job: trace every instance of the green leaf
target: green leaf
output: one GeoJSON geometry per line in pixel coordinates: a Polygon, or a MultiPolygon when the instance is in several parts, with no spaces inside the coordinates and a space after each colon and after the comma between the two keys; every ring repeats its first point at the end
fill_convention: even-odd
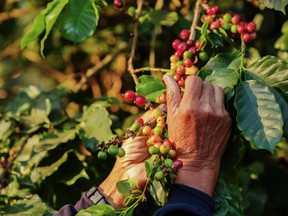
{"type": "Polygon", "coordinates": [[[286,5],[288,4],[288,0],[259,0],[261,4],[262,3],[265,7],[272,9],[278,10],[284,13],[285,14],[286,14],[285,9],[286,5]]]}
{"type": "Polygon", "coordinates": [[[221,53],[210,59],[207,63],[198,73],[198,74],[201,78],[206,79],[206,75],[207,76],[211,75],[213,71],[223,69],[231,69],[236,71],[239,69],[240,65],[240,60],[239,56],[237,52],[232,52],[234,53],[221,53]]]}
{"type": "Polygon", "coordinates": [[[4,120],[5,119],[1,119],[0,124],[0,141],[4,141],[8,139],[9,136],[13,133],[12,126],[12,122],[4,120]]]}
{"type": "Polygon", "coordinates": [[[149,191],[151,195],[158,205],[163,206],[167,203],[167,197],[168,197],[166,192],[163,186],[160,182],[161,181],[153,180],[150,185],[149,190],[149,191]]]}
{"type": "Polygon", "coordinates": [[[224,46],[222,38],[218,35],[213,33],[209,33],[208,35],[207,33],[207,38],[210,43],[211,43],[212,47],[213,48],[222,47],[224,46]]]}
{"type": "Polygon", "coordinates": [[[34,151],[36,152],[45,151],[51,150],[55,148],[62,143],[66,143],[70,140],[72,140],[74,139],[76,134],[78,131],[77,129],[70,129],[72,130],[60,131],[56,131],[49,133],[44,133],[39,143],[34,147],[34,151]]]}
{"type": "Polygon", "coordinates": [[[160,79],[157,78],[149,75],[144,75],[139,77],[139,84],[136,85],[136,89],[137,93],[145,96],[147,100],[151,101],[155,101],[162,93],[166,91],[166,87],[165,86],[160,79]]]}
{"type": "Polygon", "coordinates": [[[93,1],[89,0],[70,0],[67,6],[64,11],[59,18],[59,28],[62,36],[68,40],[75,42],[79,42],[84,40],[93,34],[98,24],[99,15],[98,10],[93,1]]]}
{"type": "Polygon", "coordinates": [[[46,10],[47,12],[45,15],[45,28],[46,30],[44,35],[40,43],[40,52],[43,58],[44,56],[43,52],[44,50],[44,44],[51,30],[62,11],[69,1],[70,0],[54,0],[54,1],[49,3],[47,6],[46,10]]]}
{"type": "Polygon", "coordinates": [[[106,204],[102,204],[100,205],[93,205],[90,207],[89,208],[80,210],[76,215],[77,216],[97,216],[116,216],[115,211],[115,209],[110,205],[106,204]]]}
{"type": "Polygon", "coordinates": [[[277,49],[281,50],[282,51],[288,51],[288,33],[284,33],[275,43],[274,47],[277,49]]]}
{"type": "Polygon", "coordinates": [[[109,117],[109,113],[108,112],[103,105],[101,105],[96,102],[97,103],[94,103],[88,107],[84,108],[84,112],[82,118],[81,117],[80,127],[81,127],[83,131],[83,135],[81,138],[89,149],[94,150],[99,142],[103,141],[107,141],[113,138],[114,136],[111,130],[112,121],[109,117]]]}
{"type": "Polygon", "coordinates": [[[173,25],[177,22],[178,18],[178,14],[175,12],[170,12],[163,10],[152,10],[149,14],[149,15],[151,22],[156,26],[154,27],[167,26],[169,27],[173,25]]]}
{"type": "Polygon", "coordinates": [[[45,10],[39,14],[34,20],[33,26],[32,29],[25,33],[21,41],[21,49],[23,49],[31,42],[35,40],[44,32],[45,28],[45,16],[46,10],[45,10]]]}
{"type": "Polygon", "coordinates": [[[47,177],[51,175],[58,170],[61,165],[67,161],[69,152],[71,152],[72,151],[68,151],[64,153],[62,157],[55,162],[49,165],[50,166],[39,167],[35,167],[32,171],[30,177],[31,177],[31,181],[34,183],[44,180],[47,177]]]}
{"type": "Polygon", "coordinates": [[[119,181],[117,182],[116,185],[117,188],[120,193],[127,196],[130,195],[131,190],[135,188],[138,184],[138,181],[136,179],[132,178],[130,179],[119,181]]]}
{"type": "Polygon", "coordinates": [[[224,68],[222,69],[217,69],[213,71],[211,75],[207,76],[205,80],[209,81],[210,82],[215,85],[219,86],[223,88],[225,92],[227,100],[233,96],[234,92],[234,86],[236,86],[238,82],[239,76],[239,75],[238,71],[232,69],[224,68]]]}
{"type": "Polygon", "coordinates": [[[21,152],[17,158],[17,161],[26,161],[30,160],[33,153],[33,151],[36,145],[40,143],[39,142],[40,139],[38,134],[35,135],[28,139],[21,152]]]}
{"type": "Polygon", "coordinates": [[[265,149],[273,153],[275,146],[281,141],[283,133],[282,129],[283,125],[282,113],[279,104],[278,104],[274,95],[269,89],[268,87],[254,80],[250,80],[241,83],[237,85],[236,92],[236,97],[234,103],[235,107],[237,110],[237,116],[236,118],[238,127],[243,133],[245,138],[252,143],[258,148],[265,149]]]}
{"type": "Polygon", "coordinates": [[[278,89],[285,93],[287,96],[288,94],[288,64],[281,59],[277,57],[273,56],[266,56],[256,61],[252,64],[249,66],[248,70],[255,75],[260,78],[267,84],[274,88],[278,89]]]}
{"type": "Polygon", "coordinates": [[[34,195],[29,199],[24,199],[16,201],[13,205],[9,206],[5,206],[4,208],[0,210],[1,215],[10,216],[35,216],[44,215],[47,209],[47,207],[45,203],[43,203],[38,195],[34,195]]]}

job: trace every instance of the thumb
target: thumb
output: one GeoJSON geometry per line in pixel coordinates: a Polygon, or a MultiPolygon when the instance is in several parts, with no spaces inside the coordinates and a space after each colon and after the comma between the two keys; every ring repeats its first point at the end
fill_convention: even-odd
{"type": "Polygon", "coordinates": [[[174,115],[174,114],[178,109],[181,99],[181,95],[179,87],[174,79],[170,76],[166,74],[163,77],[163,79],[165,83],[167,88],[166,92],[167,102],[167,110],[168,116],[170,115],[174,115]]]}

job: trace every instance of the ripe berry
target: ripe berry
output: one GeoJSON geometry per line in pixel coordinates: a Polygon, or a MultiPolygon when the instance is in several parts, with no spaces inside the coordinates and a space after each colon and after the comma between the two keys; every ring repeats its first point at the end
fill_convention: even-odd
{"type": "Polygon", "coordinates": [[[171,158],[175,158],[177,154],[176,150],[172,149],[168,152],[168,157],[171,158]]]}
{"type": "Polygon", "coordinates": [[[181,168],[183,166],[183,162],[180,160],[175,160],[173,163],[173,167],[177,169],[181,168]]]}
{"type": "Polygon", "coordinates": [[[101,150],[101,151],[98,152],[97,157],[99,160],[105,160],[107,157],[107,153],[106,152],[101,150]]]}
{"type": "Polygon", "coordinates": [[[256,29],[256,24],[254,22],[250,22],[246,25],[246,29],[248,33],[254,33],[256,29]]]}
{"type": "Polygon", "coordinates": [[[237,26],[237,31],[239,34],[243,34],[246,33],[246,23],[244,22],[240,22],[237,26]]]}
{"type": "Polygon", "coordinates": [[[166,103],[167,101],[166,93],[162,93],[159,98],[160,102],[162,103],[166,103]]]}
{"type": "Polygon", "coordinates": [[[164,177],[164,172],[161,170],[156,172],[154,177],[157,181],[161,181],[164,177]]]}
{"type": "Polygon", "coordinates": [[[183,79],[181,79],[177,82],[179,87],[185,87],[185,80],[183,79]]]}
{"type": "Polygon", "coordinates": [[[146,103],[146,98],[144,96],[140,95],[138,95],[137,97],[136,95],[135,102],[136,105],[141,107],[142,106],[146,103]]]}
{"type": "Polygon", "coordinates": [[[151,155],[154,155],[159,154],[159,149],[158,148],[154,146],[150,146],[148,150],[151,155]]]}
{"type": "Polygon", "coordinates": [[[173,49],[177,50],[179,45],[181,42],[179,39],[175,39],[172,43],[172,45],[173,49]]]}
{"type": "MultiPolygon", "coordinates": [[[[190,68],[193,64],[193,63],[191,59],[185,59],[183,63],[185,64],[183,65],[187,68],[190,68]]],[[[186,73],[186,70],[185,71],[186,73]]]]}
{"type": "Polygon", "coordinates": [[[109,147],[107,151],[110,155],[115,156],[116,156],[116,155],[118,152],[118,147],[113,145],[109,146],[109,147]]]}
{"type": "Polygon", "coordinates": [[[212,6],[212,7],[211,11],[213,15],[217,15],[220,11],[220,8],[217,6],[212,6]]]}
{"type": "Polygon", "coordinates": [[[175,74],[173,77],[174,80],[178,82],[180,79],[181,81],[182,75],[180,74],[175,74]]]}
{"type": "Polygon", "coordinates": [[[118,147],[117,155],[118,157],[122,157],[126,154],[125,150],[121,147],[119,149],[118,147]]]}
{"type": "Polygon", "coordinates": [[[186,29],[185,29],[181,31],[180,34],[180,38],[184,40],[188,40],[188,39],[190,35],[190,31],[186,29]]]}
{"type": "Polygon", "coordinates": [[[203,47],[204,46],[203,42],[201,45],[201,42],[198,40],[196,40],[195,45],[196,49],[199,49],[203,47]]]}
{"type": "Polygon", "coordinates": [[[153,144],[161,142],[162,144],[162,138],[158,135],[155,134],[153,135],[148,139],[150,139],[152,144],[153,144]]]}
{"type": "Polygon", "coordinates": [[[141,117],[137,117],[134,121],[140,123],[141,127],[142,126],[144,125],[144,121],[141,117]]]}
{"type": "Polygon", "coordinates": [[[180,60],[183,56],[183,51],[178,50],[176,51],[175,51],[174,55],[176,55],[180,60]]]}
{"type": "Polygon", "coordinates": [[[252,41],[252,37],[251,36],[249,33],[245,33],[243,36],[243,40],[246,44],[247,43],[251,41],[252,41]]]}
{"type": "Polygon", "coordinates": [[[195,41],[193,40],[189,40],[185,43],[187,43],[188,47],[192,47],[195,46],[195,41]]]}
{"type": "Polygon", "coordinates": [[[123,6],[123,4],[122,0],[114,0],[113,4],[115,8],[122,8],[123,6]]]}
{"type": "Polygon", "coordinates": [[[131,131],[135,132],[139,130],[141,126],[139,122],[134,122],[130,128],[131,131]]]}
{"type": "Polygon", "coordinates": [[[125,92],[124,97],[125,99],[130,101],[135,100],[136,96],[136,94],[133,90],[129,90],[125,92]]]}
{"type": "Polygon", "coordinates": [[[211,30],[215,29],[220,28],[220,23],[217,21],[213,22],[210,24],[210,30],[211,30]]]}
{"type": "Polygon", "coordinates": [[[213,8],[212,10],[213,6],[209,6],[206,10],[206,14],[209,15],[214,15],[213,12],[213,8]]]}
{"type": "Polygon", "coordinates": [[[237,14],[233,15],[233,17],[231,18],[231,22],[232,24],[236,24],[240,23],[241,19],[240,15],[238,14],[237,14]]]}
{"type": "Polygon", "coordinates": [[[181,75],[185,74],[186,70],[184,65],[181,65],[177,67],[176,72],[177,74],[181,74],[181,75]]]}
{"type": "Polygon", "coordinates": [[[183,53],[187,50],[188,50],[188,46],[187,43],[183,42],[181,42],[178,46],[177,51],[179,51],[183,53]]]}

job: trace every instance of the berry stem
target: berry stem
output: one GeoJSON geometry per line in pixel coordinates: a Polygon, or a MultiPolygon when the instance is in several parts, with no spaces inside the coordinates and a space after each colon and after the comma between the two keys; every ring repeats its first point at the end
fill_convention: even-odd
{"type": "Polygon", "coordinates": [[[202,0],[197,0],[196,4],[195,5],[194,11],[194,15],[192,24],[190,28],[190,33],[189,40],[193,40],[195,39],[196,31],[196,27],[199,21],[201,14],[201,4],[202,0]]]}
{"type": "Polygon", "coordinates": [[[137,76],[135,74],[134,69],[133,62],[135,55],[137,42],[138,36],[139,19],[139,15],[141,14],[143,4],[143,0],[138,0],[137,2],[137,6],[135,18],[135,21],[133,33],[133,37],[132,41],[131,50],[130,56],[128,62],[128,70],[131,75],[133,79],[135,84],[139,84],[137,76]]]}
{"type": "Polygon", "coordinates": [[[156,71],[168,73],[173,71],[171,69],[157,68],[145,67],[141,67],[143,68],[134,69],[134,71],[132,72],[137,73],[147,71],[156,71]]]}

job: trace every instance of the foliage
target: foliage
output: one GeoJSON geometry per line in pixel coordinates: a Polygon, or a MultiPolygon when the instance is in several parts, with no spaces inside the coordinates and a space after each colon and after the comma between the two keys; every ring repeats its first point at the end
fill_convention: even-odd
{"type": "MultiPolygon", "coordinates": [[[[133,104],[123,100],[122,95],[124,91],[135,87],[137,93],[145,96],[151,103],[155,103],[166,88],[160,79],[163,73],[171,73],[169,58],[173,52],[169,45],[182,29],[189,28],[195,16],[193,12],[195,2],[185,1],[179,5],[175,0],[168,3],[146,1],[142,9],[133,1],[126,1],[123,8],[115,9],[110,1],[98,0],[55,0],[43,3],[28,0],[21,3],[0,2],[0,14],[8,14],[13,11],[21,10],[31,12],[0,19],[0,30],[6,33],[0,36],[0,45],[3,49],[0,53],[1,62],[0,67],[0,96],[1,101],[0,128],[0,215],[50,215],[65,204],[77,201],[81,193],[93,185],[102,181],[110,170],[115,158],[110,156],[104,163],[97,158],[97,153],[104,143],[121,136],[132,123],[141,110],[133,104]],[[133,44],[135,34],[139,36],[138,43],[133,44]],[[9,32],[4,31],[7,26],[12,26],[9,32]],[[14,92],[18,85],[22,86],[21,90],[14,92]],[[135,7],[135,13],[131,13],[131,7],[135,7]],[[129,35],[133,30],[134,38],[129,35]],[[140,30],[135,32],[137,24],[140,30]],[[126,53],[131,48],[131,54],[126,53]]],[[[257,23],[259,40],[246,44],[232,40],[224,29],[211,30],[206,22],[198,23],[196,37],[205,45],[202,50],[209,52],[209,61],[198,61],[199,71],[197,75],[204,79],[225,89],[227,108],[233,120],[233,131],[230,144],[224,156],[220,175],[214,197],[217,210],[214,215],[285,215],[288,211],[285,202],[288,188],[283,183],[278,186],[283,188],[283,195],[274,190],[274,184],[269,182],[270,177],[277,182],[288,178],[287,166],[288,156],[288,87],[287,58],[284,53],[287,49],[287,19],[284,15],[288,1],[266,0],[252,1],[254,5],[243,0],[237,9],[257,22],[257,17],[270,12],[274,17],[281,17],[281,22],[277,23],[277,37],[271,36],[267,44],[263,38],[269,30],[269,21],[257,23]],[[271,50],[271,46],[281,51],[271,50]]],[[[81,211],[76,215],[143,215],[143,210],[139,204],[147,200],[147,194],[134,188],[137,183],[133,178],[117,183],[118,191],[127,196],[126,202],[129,206],[118,212],[109,205],[98,205],[81,211]]],[[[151,178],[149,182],[149,193],[156,204],[160,206],[166,203],[169,186],[151,178]]],[[[157,172],[153,158],[145,163],[147,178],[157,172]]],[[[235,10],[235,5],[214,0],[210,4],[219,4],[223,9],[235,10]]],[[[153,209],[144,215],[153,214],[153,209]]]]}

